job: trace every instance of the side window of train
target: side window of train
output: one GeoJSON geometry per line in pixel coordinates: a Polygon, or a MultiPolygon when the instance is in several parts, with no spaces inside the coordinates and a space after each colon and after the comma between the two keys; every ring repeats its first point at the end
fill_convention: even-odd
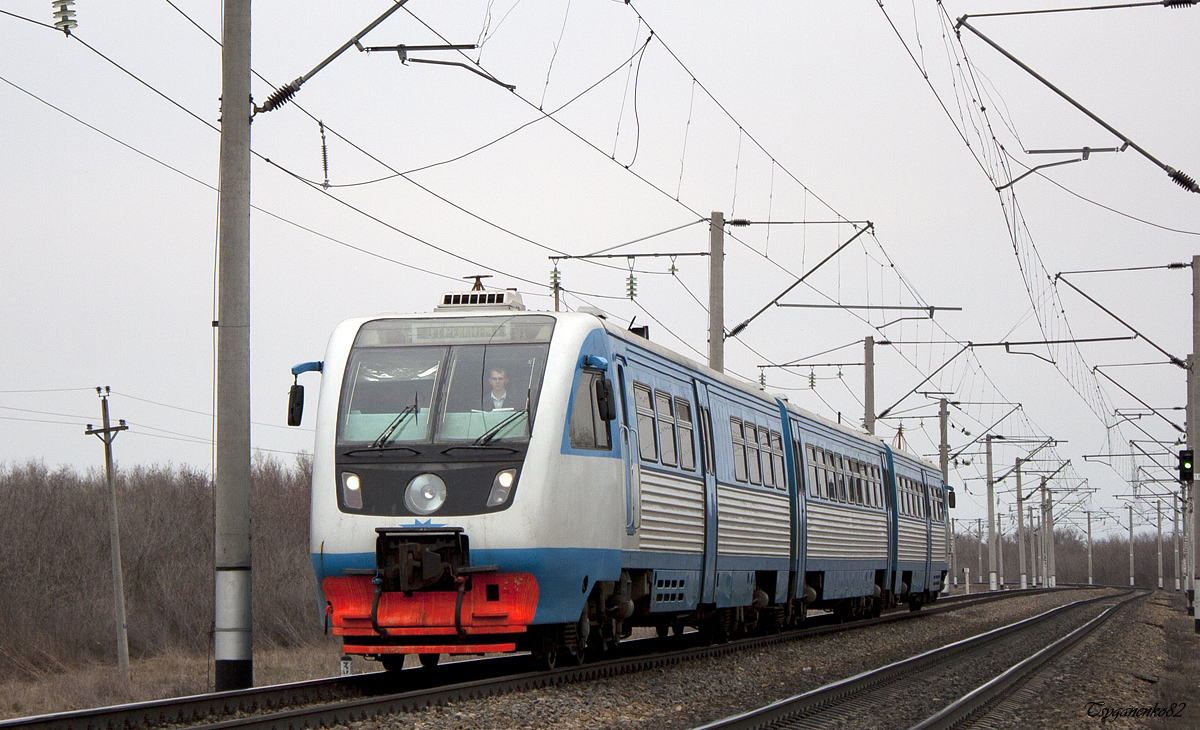
{"type": "Polygon", "coordinates": [[[711,416],[708,408],[699,407],[700,421],[700,440],[701,448],[702,466],[704,473],[709,474],[715,473],[715,455],[713,451],[711,420],[711,416]]]}
{"type": "Polygon", "coordinates": [[[734,465],[734,477],[736,481],[746,482],[748,480],[747,476],[746,455],[746,441],[743,430],[743,424],[741,420],[736,418],[731,418],[730,423],[732,439],[732,449],[734,465]]]}
{"type": "Polygon", "coordinates": [[[658,460],[657,436],[655,432],[654,414],[651,391],[649,387],[635,381],[633,385],[640,455],[643,460],[654,462],[658,460]]]}
{"type": "Polygon", "coordinates": [[[658,438],[662,465],[677,466],[678,462],[675,437],[675,420],[673,402],[670,394],[655,390],[655,407],[657,416],[658,438]]]}
{"type": "Polygon", "coordinates": [[[810,444],[806,446],[806,451],[808,467],[807,477],[808,485],[808,495],[812,498],[819,498],[819,487],[820,481],[818,477],[818,458],[816,448],[810,444]]]}
{"type": "Polygon", "coordinates": [[[750,483],[758,485],[762,483],[760,455],[758,440],[758,432],[755,426],[749,423],[744,423],[747,463],[750,483]]]}
{"type": "Polygon", "coordinates": [[[787,477],[785,469],[782,435],[778,432],[770,431],[769,438],[772,468],[774,473],[775,482],[775,486],[780,489],[787,490],[787,477]]]}
{"type": "Polygon", "coordinates": [[[599,373],[584,371],[581,375],[573,400],[572,411],[569,424],[569,442],[573,448],[600,450],[611,450],[609,423],[603,419],[596,396],[596,385],[604,376],[599,373]]]}
{"type": "Polygon", "coordinates": [[[681,468],[692,472],[695,468],[695,455],[693,437],[693,423],[691,405],[685,400],[677,397],[675,400],[679,447],[679,460],[681,468]]]}

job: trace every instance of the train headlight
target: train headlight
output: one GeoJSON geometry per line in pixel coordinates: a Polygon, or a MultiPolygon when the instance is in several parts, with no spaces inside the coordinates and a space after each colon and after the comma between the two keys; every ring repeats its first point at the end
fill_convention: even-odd
{"type": "Polygon", "coordinates": [[[498,473],[494,479],[488,498],[487,503],[487,507],[494,507],[505,503],[508,499],[515,481],[516,475],[516,469],[507,469],[498,473]]]}
{"type": "Polygon", "coordinates": [[[343,501],[347,508],[357,509],[361,509],[363,505],[362,500],[361,485],[361,481],[358,475],[350,472],[343,472],[341,476],[343,501]]]}
{"type": "Polygon", "coordinates": [[[430,473],[424,473],[413,478],[409,483],[405,491],[405,504],[408,509],[416,514],[427,515],[436,512],[445,502],[447,495],[447,488],[445,482],[439,477],[430,473]]]}

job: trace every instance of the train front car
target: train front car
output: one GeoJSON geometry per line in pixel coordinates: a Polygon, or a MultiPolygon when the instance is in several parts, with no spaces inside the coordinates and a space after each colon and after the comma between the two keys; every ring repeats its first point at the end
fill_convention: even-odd
{"type": "Polygon", "coordinates": [[[475,295],[448,295],[434,314],[384,316],[346,321],[335,330],[327,350],[318,409],[312,497],[311,555],[328,628],[343,639],[344,652],[379,659],[387,669],[400,668],[406,654],[419,654],[423,663],[436,663],[439,655],[527,650],[553,662],[559,650],[571,652],[588,626],[584,608],[593,583],[620,576],[619,529],[625,517],[617,489],[622,477],[621,460],[608,452],[565,454],[568,408],[582,381],[591,400],[589,429],[612,438],[611,413],[606,414],[603,342],[596,317],[524,312],[514,291],[475,295]]]}

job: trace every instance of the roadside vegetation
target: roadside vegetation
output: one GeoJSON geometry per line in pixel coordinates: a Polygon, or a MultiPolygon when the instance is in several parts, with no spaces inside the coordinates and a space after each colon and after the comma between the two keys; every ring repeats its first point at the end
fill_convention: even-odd
{"type": "MultiPolygon", "coordinates": [[[[95,664],[116,665],[116,651],[106,482],[102,471],[51,470],[37,461],[18,465],[0,465],[0,611],[0,681],[45,678],[95,664]]],[[[213,494],[208,474],[187,467],[141,466],[117,470],[116,483],[130,655],[134,661],[167,656],[207,657],[210,653],[213,597],[213,494]]],[[[257,456],[252,470],[255,652],[324,643],[307,548],[311,459],[303,456],[289,467],[275,458],[257,456]]]]}

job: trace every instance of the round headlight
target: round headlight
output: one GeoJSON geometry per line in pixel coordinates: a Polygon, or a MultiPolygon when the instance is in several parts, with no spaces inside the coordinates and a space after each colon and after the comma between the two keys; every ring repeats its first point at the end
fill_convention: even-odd
{"type": "Polygon", "coordinates": [[[413,478],[409,483],[405,491],[405,504],[408,509],[416,514],[427,515],[436,512],[444,503],[447,496],[447,488],[445,482],[438,476],[428,473],[424,473],[413,478]]]}

